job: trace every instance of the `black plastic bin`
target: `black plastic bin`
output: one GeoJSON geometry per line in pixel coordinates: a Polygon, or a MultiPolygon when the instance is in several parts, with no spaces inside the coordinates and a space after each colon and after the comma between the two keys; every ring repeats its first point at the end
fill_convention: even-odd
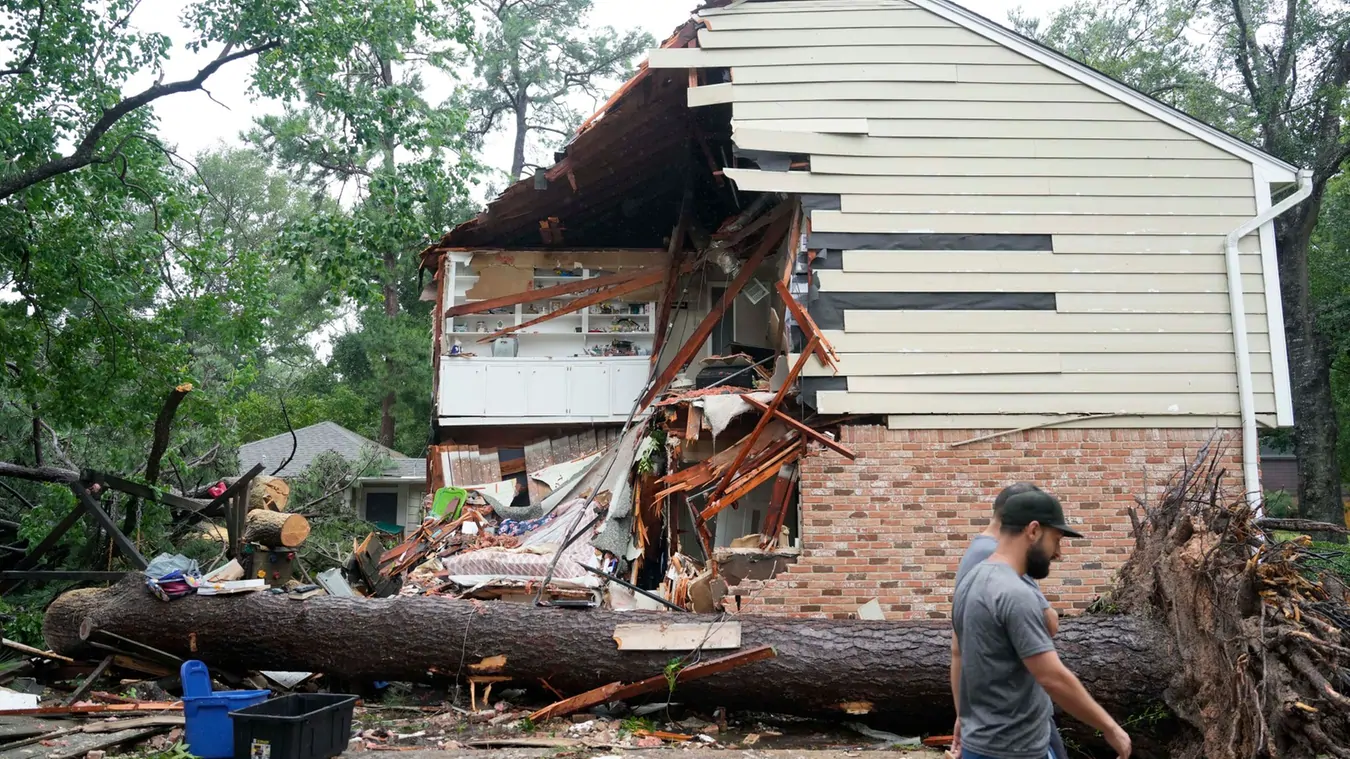
{"type": "Polygon", "coordinates": [[[354,708],[358,696],[339,694],[291,694],[232,712],[235,759],[328,759],[344,752],[350,740],[354,708]]]}

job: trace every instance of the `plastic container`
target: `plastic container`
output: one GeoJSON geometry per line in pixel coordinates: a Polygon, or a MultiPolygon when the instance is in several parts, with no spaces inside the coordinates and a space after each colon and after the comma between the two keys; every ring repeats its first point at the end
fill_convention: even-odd
{"type": "Polygon", "coordinates": [[[230,712],[264,702],[270,695],[270,690],[212,691],[210,675],[206,665],[202,661],[188,660],[180,666],[180,676],[183,688],[183,701],[185,721],[184,736],[189,751],[195,756],[205,759],[226,759],[233,755],[234,745],[230,712]]]}
{"type": "Polygon", "coordinates": [[[292,694],[241,709],[230,714],[234,722],[234,755],[236,759],[328,759],[344,752],[349,744],[354,708],[358,696],[339,694],[292,694]]]}

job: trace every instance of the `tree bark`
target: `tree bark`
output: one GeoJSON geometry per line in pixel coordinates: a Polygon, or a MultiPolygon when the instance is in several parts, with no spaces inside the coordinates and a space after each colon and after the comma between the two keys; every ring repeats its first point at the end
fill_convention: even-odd
{"type": "Polygon", "coordinates": [[[270,511],[263,509],[248,511],[243,538],[245,542],[258,544],[271,548],[293,548],[302,544],[308,536],[311,528],[305,517],[299,514],[270,511]]]}
{"type": "MultiPolygon", "coordinates": [[[[1328,341],[1318,326],[1309,283],[1308,248],[1324,193],[1324,184],[1318,184],[1309,199],[1292,211],[1277,224],[1277,247],[1295,418],[1294,437],[1299,479],[1299,507],[1301,515],[1312,520],[1344,524],[1338,442],[1339,432],[1331,384],[1331,358],[1328,341]]],[[[1345,535],[1325,534],[1325,539],[1345,543],[1345,535]]]]}
{"type": "MultiPolygon", "coordinates": [[[[384,272],[383,297],[385,314],[392,328],[399,311],[398,292],[398,274],[399,252],[394,241],[389,241],[389,245],[382,254],[384,272]]],[[[381,401],[381,420],[378,442],[387,448],[394,448],[396,433],[395,420],[393,415],[396,397],[392,378],[394,373],[390,356],[387,352],[384,357],[385,371],[384,377],[387,390],[381,401]]],[[[397,187],[396,144],[392,133],[387,133],[382,137],[383,159],[383,168],[390,180],[392,186],[397,187]]],[[[392,88],[394,84],[391,61],[388,57],[380,56],[380,74],[384,87],[392,88]]],[[[392,202],[386,207],[391,217],[398,213],[392,202]]],[[[392,120],[395,115],[392,108],[387,113],[392,120]]]]}
{"type": "Polygon", "coordinates": [[[528,111],[529,101],[525,94],[525,89],[522,85],[520,94],[513,107],[515,122],[513,153],[511,169],[511,182],[519,180],[524,167],[525,159],[525,147],[528,130],[528,111]]]}
{"type": "MultiPolygon", "coordinates": [[[[505,655],[504,673],[528,687],[542,679],[569,696],[614,681],[630,682],[658,674],[679,653],[619,651],[612,637],[616,623],[677,621],[670,614],[546,609],[502,602],[482,603],[423,597],[368,599],[319,597],[300,602],[268,594],[225,597],[190,596],[166,604],[154,598],[137,580],[103,590],[76,590],[59,597],[48,609],[43,628],[48,646],[73,657],[92,654],[79,635],[82,621],[165,651],[227,668],[314,671],[352,679],[427,680],[429,672],[455,678],[463,667],[490,656],[505,655]]],[[[868,718],[901,730],[942,730],[954,720],[949,682],[951,628],[943,622],[796,619],[745,615],[734,617],[742,626],[742,649],[772,644],[776,658],[680,687],[675,698],[684,703],[799,714],[845,717],[844,704],[866,704],[868,718]]],[[[1160,701],[1174,669],[1163,632],[1145,620],[1117,615],[1065,619],[1056,642],[1062,657],[1106,709],[1123,719],[1160,701]]],[[[717,616],[678,615],[679,622],[716,622],[717,616]]]]}

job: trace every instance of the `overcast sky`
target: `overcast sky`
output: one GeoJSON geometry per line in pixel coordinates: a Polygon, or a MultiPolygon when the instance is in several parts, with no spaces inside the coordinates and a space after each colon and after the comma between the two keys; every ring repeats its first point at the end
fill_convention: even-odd
{"type": "MultiPolygon", "coordinates": [[[[240,133],[249,129],[256,116],[278,109],[275,103],[253,102],[246,90],[250,63],[240,62],[225,67],[208,81],[209,95],[199,92],[170,96],[155,105],[161,123],[160,132],[166,141],[177,144],[180,153],[189,157],[218,143],[238,143],[240,133]]],[[[645,29],[660,42],[688,17],[699,0],[595,0],[590,25],[645,29]]],[[[168,34],[178,46],[165,72],[168,79],[188,78],[217,51],[194,55],[181,48],[187,35],[177,21],[185,0],[149,0],[142,4],[135,18],[136,26],[168,34]]],[[[1011,9],[1020,6],[1037,16],[1043,16],[1065,4],[1065,0],[970,0],[964,4],[972,10],[1004,24],[1011,9]]],[[[502,169],[509,167],[511,151],[508,136],[499,133],[488,141],[484,158],[489,165],[502,169]]],[[[152,83],[154,76],[151,71],[131,83],[130,91],[152,83]]],[[[585,113],[591,110],[589,100],[577,105],[585,113]]]]}

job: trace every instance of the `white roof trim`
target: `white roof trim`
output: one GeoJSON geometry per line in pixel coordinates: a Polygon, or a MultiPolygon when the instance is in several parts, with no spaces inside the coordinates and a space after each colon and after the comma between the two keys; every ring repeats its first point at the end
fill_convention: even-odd
{"type": "MultiPolygon", "coordinates": [[[[1173,109],[1107,76],[1018,34],[994,21],[947,0],[908,0],[914,5],[1030,58],[1106,95],[1110,96],[1217,148],[1250,162],[1262,172],[1266,180],[1278,184],[1296,182],[1297,168],[1238,139],[1181,112],[1173,109]]],[[[726,13],[740,3],[728,7],[708,10],[726,13]]],[[[718,14],[714,12],[706,12],[709,16],[718,14]]]]}

